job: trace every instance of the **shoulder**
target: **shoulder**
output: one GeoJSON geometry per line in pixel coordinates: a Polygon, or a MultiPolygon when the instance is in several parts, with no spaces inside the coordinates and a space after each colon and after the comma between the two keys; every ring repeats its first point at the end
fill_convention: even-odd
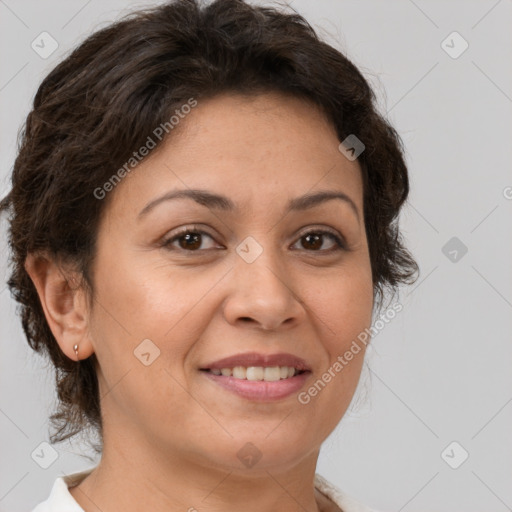
{"type": "Polygon", "coordinates": [[[317,489],[326,496],[340,508],[342,512],[380,512],[363,504],[362,504],[346,493],[336,487],[319,474],[315,474],[315,488],[317,489]]]}
{"type": "Polygon", "coordinates": [[[91,469],[56,478],[48,498],[34,507],[31,512],[84,512],[69,492],[68,487],[75,485],[85,478],[92,470],[92,467],[91,469]]]}

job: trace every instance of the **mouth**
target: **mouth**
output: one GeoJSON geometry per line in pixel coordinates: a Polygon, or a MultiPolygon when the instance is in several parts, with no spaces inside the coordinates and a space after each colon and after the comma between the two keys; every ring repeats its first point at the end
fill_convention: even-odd
{"type": "Polygon", "coordinates": [[[207,372],[213,375],[227,377],[232,377],[239,380],[274,382],[291,378],[309,372],[308,370],[303,370],[289,366],[271,366],[266,367],[260,366],[251,366],[247,367],[241,366],[236,366],[232,368],[226,367],[221,369],[215,368],[201,368],[200,371],[207,372]]]}
{"type": "Polygon", "coordinates": [[[199,370],[209,381],[228,391],[248,400],[266,402],[284,399],[299,391],[305,384],[312,372],[305,360],[291,354],[261,354],[254,352],[250,352],[221,359],[203,366],[199,370]]]}
{"type": "Polygon", "coordinates": [[[295,370],[295,373],[312,370],[305,360],[292,354],[286,353],[266,354],[255,352],[245,352],[207,363],[199,369],[212,372],[218,375],[222,374],[229,377],[228,371],[230,371],[232,376],[243,379],[254,380],[277,380],[284,378],[292,377],[291,369],[295,370]],[[263,369],[263,376],[261,376],[261,369],[263,369]]]}

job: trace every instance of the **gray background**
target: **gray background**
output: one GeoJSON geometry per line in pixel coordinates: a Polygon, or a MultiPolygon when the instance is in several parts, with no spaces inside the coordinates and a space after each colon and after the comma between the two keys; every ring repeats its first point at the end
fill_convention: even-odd
{"type": "MultiPolygon", "coordinates": [[[[449,1],[405,0],[390,1],[296,0],[290,3],[332,44],[346,51],[374,86],[382,108],[404,139],[411,176],[411,199],[401,218],[403,232],[422,269],[418,283],[400,293],[403,311],[375,337],[352,409],[322,447],[317,471],[362,502],[384,511],[512,511],[512,346],[510,342],[512,310],[512,214],[512,151],[512,0],[449,1]],[[446,53],[441,43],[455,30],[470,44],[467,50],[455,59],[446,53]],[[441,250],[453,236],[469,250],[463,257],[459,249],[441,250]],[[463,449],[470,457],[455,470],[446,463],[458,463],[463,449]],[[442,459],[442,452],[455,440],[459,444],[442,459]]],[[[1,220],[0,305],[0,391],[0,511],[26,511],[47,497],[55,477],[95,465],[80,454],[88,453],[80,443],[55,445],[57,460],[45,470],[30,455],[48,440],[48,416],[54,405],[53,374],[45,363],[28,349],[5,281],[6,221],[1,220]]],[[[0,0],[0,108],[1,112],[0,191],[5,192],[15,153],[16,137],[41,79],[82,38],[137,6],[152,5],[147,2],[113,1],[0,0]],[[58,41],[58,49],[45,60],[33,51],[30,43],[45,30],[58,41]]],[[[452,53],[461,50],[461,40],[447,39],[452,53]]]]}

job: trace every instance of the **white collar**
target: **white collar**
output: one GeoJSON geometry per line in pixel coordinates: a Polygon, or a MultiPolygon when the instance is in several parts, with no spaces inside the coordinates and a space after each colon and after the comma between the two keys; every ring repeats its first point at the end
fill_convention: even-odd
{"type": "MultiPolygon", "coordinates": [[[[84,512],[75,500],[70,493],[68,488],[79,484],[86,476],[92,472],[94,468],[56,478],[48,499],[38,504],[31,512],[84,512]]],[[[315,488],[331,500],[344,512],[379,512],[360,503],[350,496],[336,487],[319,474],[315,474],[315,488]]]]}

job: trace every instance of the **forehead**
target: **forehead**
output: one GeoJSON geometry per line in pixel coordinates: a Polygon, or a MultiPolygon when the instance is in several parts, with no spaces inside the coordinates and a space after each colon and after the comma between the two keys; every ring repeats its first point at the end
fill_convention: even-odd
{"type": "Polygon", "coordinates": [[[357,206],[362,209],[362,183],[359,164],[355,161],[349,161],[338,149],[339,141],[335,130],[316,105],[301,99],[276,93],[267,93],[255,96],[244,96],[236,94],[225,94],[201,101],[182,120],[164,143],[151,153],[117,186],[116,195],[121,197],[113,201],[115,208],[143,208],[142,202],[166,191],[181,189],[206,189],[231,197],[237,206],[253,209],[256,205],[286,203],[292,198],[317,189],[337,189],[350,194],[357,206]]]}

